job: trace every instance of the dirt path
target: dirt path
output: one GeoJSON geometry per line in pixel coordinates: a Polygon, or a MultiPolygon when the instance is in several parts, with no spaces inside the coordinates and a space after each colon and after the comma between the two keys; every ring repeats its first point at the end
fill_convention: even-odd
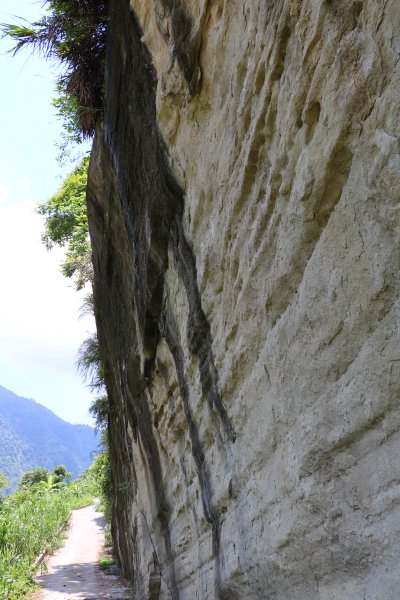
{"type": "Polygon", "coordinates": [[[43,585],[43,589],[39,591],[33,596],[33,600],[60,600],[64,599],[89,600],[126,600],[132,597],[127,588],[117,576],[106,574],[99,567],[98,560],[104,545],[104,537],[103,532],[104,522],[101,513],[96,513],[94,507],[90,506],[79,510],[73,511],[65,545],[53,555],[46,559],[48,572],[37,577],[37,581],[43,585]]]}

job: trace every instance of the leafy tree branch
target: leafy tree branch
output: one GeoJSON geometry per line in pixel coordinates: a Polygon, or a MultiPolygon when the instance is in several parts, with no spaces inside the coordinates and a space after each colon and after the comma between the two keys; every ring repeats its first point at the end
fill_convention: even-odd
{"type": "Polygon", "coordinates": [[[92,280],[91,247],[90,243],[86,210],[86,197],[87,173],[89,158],[85,157],[77,167],[66,177],[58,191],[46,202],[38,205],[37,212],[45,218],[45,227],[42,236],[42,241],[49,250],[55,245],[66,248],[66,256],[62,266],[62,272],[68,278],[73,278],[75,287],[79,290],[92,280]]]}

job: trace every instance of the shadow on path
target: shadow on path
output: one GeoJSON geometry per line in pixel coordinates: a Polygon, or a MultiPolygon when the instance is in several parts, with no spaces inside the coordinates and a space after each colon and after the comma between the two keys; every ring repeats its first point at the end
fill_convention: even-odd
{"type": "Polygon", "coordinates": [[[84,562],[61,565],[53,568],[51,573],[46,574],[36,577],[37,582],[44,586],[42,592],[51,593],[48,598],[59,598],[55,593],[73,595],[81,600],[101,600],[105,599],[120,600],[127,600],[130,596],[118,577],[111,575],[107,575],[102,572],[97,562],[84,562]]]}

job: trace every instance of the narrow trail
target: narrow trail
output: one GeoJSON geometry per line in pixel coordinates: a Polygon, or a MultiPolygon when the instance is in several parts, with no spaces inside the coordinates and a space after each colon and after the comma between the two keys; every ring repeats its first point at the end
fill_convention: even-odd
{"type": "Polygon", "coordinates": [[[47,572],[35,578],[44,587],[33,595],[32,600],[60,600],[64,599],[89,600],[127,600],[132,597],[128,589],[119,577],[104,573],[99,566],[98,560],[104,545],[104,520],[101,513],[96,513],[93,505],[82,509],[73,511],[69,528],[64,546],[46,560],[47,572]]]}

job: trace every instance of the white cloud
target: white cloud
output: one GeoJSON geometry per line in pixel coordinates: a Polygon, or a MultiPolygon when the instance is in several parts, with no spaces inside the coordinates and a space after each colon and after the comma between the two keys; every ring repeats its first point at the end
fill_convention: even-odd
{"type": "Polygon", "coordinates": [[[15,204],[5,203],[0,204],[0,278],[1,282],[0,305],[0,361],[16,366],[33,365],[60,370],[74,370],[74,361],[77,349],[93,325],[91,321],[78,319],[79,309],[82,300],[60,272],[59,267],[63,254],[59,248],[47,252],[40,240],[43,223],[42,218],[34,212],[35,205],[30,201],[15,204]]]}

